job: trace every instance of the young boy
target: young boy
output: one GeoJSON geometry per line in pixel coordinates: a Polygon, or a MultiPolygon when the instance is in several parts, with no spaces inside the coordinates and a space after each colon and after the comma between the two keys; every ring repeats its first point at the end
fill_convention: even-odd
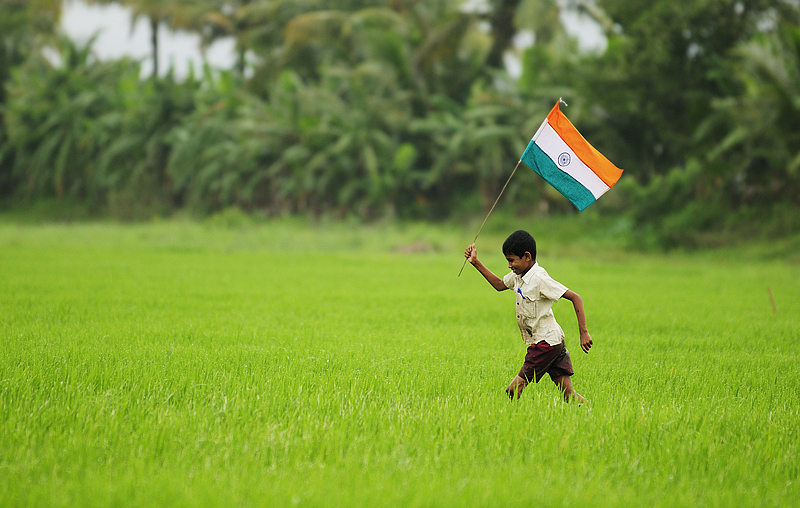
{"type": "Polygon", "coordinates": [[[567,402],[573,397],[582,403],[586,400],[573,389],[570,376],[574,373],[569,355],[564,342],[565,334],[556,321],[551,308],[552,304],[561,298],[566,298],[573,303],[579,326],[581,348],[587,354],[592,346],[592,340],[587,329],[583,304],[581,297],[550,277],[546,271],[536,263],[536,241],[527,231],[519,230],[510,235],[503,244],[502,250],[511,271],[502,280],[483,265],[478,259],[475,244],[469,245],[464,255],[497,291],[511,289],[515,292],[517,321],[524,341],[528,346],[523,366],[506,390],[510,398],[518,398],[525,387],[532,379],[538,383],[544,374],[548,373],[553,381],[562,391],[567,402]]]}

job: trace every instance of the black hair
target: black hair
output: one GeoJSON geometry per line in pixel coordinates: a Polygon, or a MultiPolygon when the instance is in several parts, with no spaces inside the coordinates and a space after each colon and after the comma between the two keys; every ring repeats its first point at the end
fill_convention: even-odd
{"type": "Polygon", "coordinates": [[[506,239],[502,247],[503,254],[506,255],[512,254],[518,257],[523,257],[525,252],[529,252],[535,262],[537,253],[535,240],[531,234],[523,230],[517,230],[506,239]]]}

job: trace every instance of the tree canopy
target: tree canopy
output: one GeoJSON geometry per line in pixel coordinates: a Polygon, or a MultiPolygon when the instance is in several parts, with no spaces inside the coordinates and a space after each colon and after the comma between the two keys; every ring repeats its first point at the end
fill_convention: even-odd
{"type": "MultiPolygon", "coordinates": [[[[136,17],[147,17],[153,30],[153,75],[141,78],[139,61],[98,61],[90,43],[82,48],[58,30],[61,2],[0,0],[0,143],[0,197],[6,200],[73,199],[100,213],[139,217],[184,208],[203,214],[231,206],[266,214],[300,213],[338,216],[439,218],[488,208],[541,120],[559,97],[569,98],[568,115],[591,142],[626,172],[618,188],[594,205],[595,213],[617,213],[630,217],[634,226],[659,234],[665,244],[685,242],[694,232],[723,227],[735,217],[773,216],[800,207],[800,114],[800,7],[795,0],[693,0],[678,3],[665,0],[502,0],[462,2],[454,0],[124,0],[136,17]],[[234,37],[238,56],[227,70],[200,69],[181,79],[157,63],[157,26],[195,31],[206,45],[221,37],[234,37]],[[594,19],[606,34],[605,50],[583,51],[562,21],[565,9],[594,19]],[[509,59],[521,64],[521,76],[509,74],[509,59]],[[519,44],[524,33],[533,44],[519,44]]],[[[509,207],[536,213],[571,213],[570,205],[543,182],[532,177],[508,192],[509,207]]],[[[783,220],[780,230],[795,230],[799,224],[783,220]]]]}

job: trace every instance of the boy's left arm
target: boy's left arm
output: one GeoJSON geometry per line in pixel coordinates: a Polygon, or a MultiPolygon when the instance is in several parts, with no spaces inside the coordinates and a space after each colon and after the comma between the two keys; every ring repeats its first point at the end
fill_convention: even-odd
{"type": "Polygon", "coordinates": [[[568,289],[563,295],[562,298],[566,298],[572,302],[576,313],[579,327],[580,341],[582,350],[587,354],[592,346],[592,340],[587,328],[585,317],[585,313],[582,299],[580,295],[568,289]]]}

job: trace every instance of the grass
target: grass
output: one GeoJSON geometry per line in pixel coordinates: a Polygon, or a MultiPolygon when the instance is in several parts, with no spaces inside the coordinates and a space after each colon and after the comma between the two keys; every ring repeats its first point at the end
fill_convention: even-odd
{"type": "MultiPolygon", "coordinates": [[[[571,223],[554,221],[531,227],[540,244],[540,261],[554,277],[583,296],[595,347],[588,356],[579,351],[574,314],[566,301],[554,306],[573,357],[576,389],[590,400],[585,406],[563,404],[549,380],[531,387],[512,405],[502,391],[519,368],[524,352],[507,294],[496,294],[469,265],[456,277],[475,227],[442,227],[390,223],[365,227],[335,223],[310,226],[295,219],[259,224],[230,213],[203,223],[171,221],[124,226],[100,223],[61,225],[0,223],[0,504],[7,506],[197,506],[260,505],[519,506],[528,504],[595,506],[790,506],[800,500],[800,358],[796,344],[800,331],[800,267],[792,257],[756,256],[761,250],[648,255],[628,253],[591,236],[565,243],[571,223]],[[778,311],[774,315],[766,287],[772,290],[778,311]]],[[[480,258],[498,274],[506,273],[499,246],[508,230],[490,225],[479,241],[480,258]]]]}

